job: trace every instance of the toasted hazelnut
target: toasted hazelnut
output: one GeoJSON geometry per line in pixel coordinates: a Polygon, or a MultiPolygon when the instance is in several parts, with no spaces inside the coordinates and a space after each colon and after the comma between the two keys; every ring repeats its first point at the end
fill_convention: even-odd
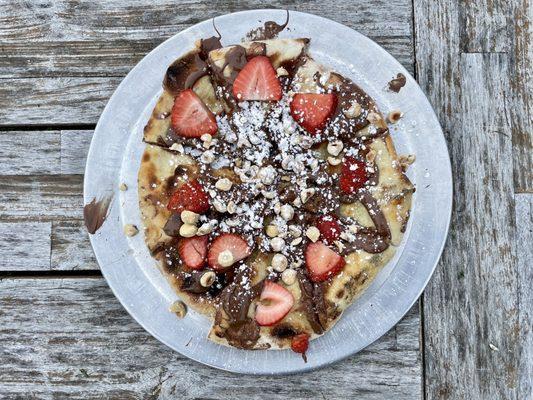
{"type": "Polygon", "coordinates": [[[213,226],[211,223],[207,222],[208,223],[203,223],[198,229],[196,235],[198,236],[202,236],[211,233],[213,230],[213,226]]]}
{"type": "Polygon", "coordinates": [[[339,251],[341,254],[342,252],[343,251],[345,247],[343,243],[342,242],[337,240],[338,241],[334,241],[334,243],[339,251]]]}
{"type": "Polygon", "coordinates": [[[237,207],[235,202],[231,200],[231,201],[228,202],[227,207],[227,212],[231,214],[233,214],[237,211],[236,210],[237,207]]]}
{"type": "Polygon", "coordinates": [[[396,109],[389,112],[387,118],[388,122],[394,124],[398,122],[403,116],[403,114],[400,110],[396,109]]]}
{"type": "Polygon", "coordinates": [[[266,235],[272,238],[277,237],[279,233],[279,230],[277,226],[275,225],[268,225],[266,228],[266,235]]]}
{"type": "Polygon", "coordinates": [[[180,236],[185,237],[192,237],[196,235],[198,229],[197,228],[195,225],[187,224],[183,224],[180,228],[179,232],[180,236]]]}
{"type": "Polygon", "coordinates": [[[232,182],[232,181],[227,178],[221,178],[220,180],[219,178],[215,184],[215,187],[220,190],[225,191],[229,191],[231,188],[233,183],[232,182]]]}
{"type": "Polygon", "coordinates": [[[301,207],[302,203],[301,199],[299,198],[301,197],[296,197],[294,201],[292,203],[294,206],[298,208],[301,207]]]}
{"type": "Polygon", "coordinates": [[[215,158],[215,156],[213,152],[209,150],[204,152],[203,152],[201,156],[200,157],[201,162],[205,164],[209,164],[213,162],[215,158]]]}
{"type": "Polygon", "coordinates": [[[358,117],[361,113],[361,111],[362,109],[360,104],[355,101],[354,101],[348,109],[343,111],[343,114],[348,118],[354,118],[358,117]]]}
{"type": "Polygon", "coordinates": [[[281,204],[278,202],[274,204],[273,209],[276,214],[279,214],[281,211],[281,204]]]}
{"type": "Polygon", "coordinates": [[[264,191],[264,189],[261,193],[265,198],[270,200],[275,198],[277,193],[274,191],[264,191]]]}
{"type": "Polygon", "coordinates": [[[228,210],[227,209],[226,205],[221,202],[220,200],[216,199],[213,201],[213,205],[217,212],[224,213],[228,210]]]}
{"type": "Polygon", "coordinates": [[[401,155],[399,158],[399,163],[403,171],[406,171],[408,167],[412,164],[413,164],[416,159],[416,157],[414,154],[411,154],[407,155],[401,155]]]}
{"type": "Polygon", "coordinates": [[[138,233],[138,229],[135,225],[131,224],[128,224],[124,225],[124,233],[125,235],[130,237],[134,236],[138,233]]]}
{"type": "Polygon", "coordinates": [[[311,226],[306,231],[306,235],[312,242],[316,242],[320,236],[320,232],[317,227],[311,226]]]}
{"type": "Polygon", "coordinates": [[[223,250],[219,255],[217,260],[219,264],[223,267],[227,267],[231,266],[234,262],[234,258],[233,255],[230,250],[223,250]]]}
{"type": "Polygon", "coordinates": [[[273,166],[269,165],[270,166],[263,167],[259,170],[258,174],[258,178],[260,179],[263,184],[268,185],[272,184],[274,182],[276,175],[276,171],[273,166]]]}
{"type": "Polygon", "coordinates": [[[215,272],[211,271],[207,271],[201,276],[200,281],[201,286],[205,287],[209,287],[214,283],[216,279],[216,275],[215,272]]]}
{"type": "Polygon", "coordinates": [[[333,166],[336,166],[340,164],[341,163],[341,159],[339,158],[331,157],[331,156],[327,158],[328,163],[333,166]]]}
{"type": "Polygon", "coordinates": [[[203,142],[211,142],[212,140],[212,135],[207,133],[203,134],[202,134],[200,138],[203,142]]]}
{"type": "Polygon", "coordinates": [[[272,261],[272,268],[277,271],[280,272],[284,271],[287,267],[288,265],[288,261],[286,256],[278,253],[273,256],[272,261]]]}
{"type": "Polygon", "coordinates": [[[169,308],[169,311],[175,313],[178,318],[184,318],[187,312],[187,308],[183,302],[178,300],[171,304],[169,308]]]}
{"type": "Polygon", "coordinates": [[[302,232],[301,228],[296,225],[289,225],[288,229],[293,237],[300,237],[302,233],[302,232]]]}
{"type": "Polygon", "coordinates": [[[304,189],[300,194],[300,198],[302,203],[305,204],[315,193],[316,192],[314,188],[306,188],[308,189],[304,189]]]}
{"type": "Polygon", "coordinates": [[[339,155],[343,149],[344,147],[343,142],[339,140],[334,140],[336,141],[329,142],[327,146],[327,150],[329,154],[335,157],[339,155]]]}
{"type": "Polygon", "coordinates": [[[348,228],[350,232],[356,234],[354,233],[358,233],[359,229],[360,229],[358,225],[354,224],[350,225],[349,224],[348,228]]]}
{"type": "Polygon", "coordinates": [[[284,270],[281,277],[284,284],[285,283],[288,287],[296,282],[296,278],[297,272],[293,269],[288,269],[284,270]]]}
{"type": "Polygon", "coordinates": [[[292,262],[290,266],[293,269],[298,269],[303,263],[303,261],[302,260],[299,260],[292,262]]]}
{"type": "Polygon", "coordinates": [[[280,209],[280,214],[283,219],[287,221],[290,221],[294,216],[294,209],[291,205],[287,204],[284,204],[280,209]]]}
{"type": "Polygon", "coordinates": [[[126,191],[128,188],[126,184],[125,183],[121,183],[119,186],[119,190],[122,191],[126,191]]]}
{"type": "Polygon", "coordinates": [[[277,252],[282,251],[285,247],[285,240],[280,237],[276,237],[271,239],[270,244],[272,248],[273,251],[277,252]]]}
{"type": "Polygon", "coordinates": [[[382,120],[381,115],[375,112],[369,112],[367,116],[367,119],[370,123],[375,124],[382,120]]]}
{"type": "Polygon", "coordinates": [[[289,75],[288,71],[284,68],[282,67],[278,67],[276,71],[278,77],[284,76],[288,76],[289,75]]]}
{"type": "Polygon", "coordinates": [[[183,210],[180,215],[182,220],[185,224],[196,225],[199,219],[200,215],[191,211],[187,210],[183,210]]]}
{"type": "Polygon", "coordinates": [[[170,147],[169,149],[173,151],[176,151],[180,153],[184,153],[184,148],[182,144],[177,143],[173,143],[170,147]]]}
{"type": "Polygon", "coordinates": [[[299,245],[302,241],[303,240],[302,237],[298,237],[293,240],[292,240],[290,244],[292,245],[290,246],[295,246],[299,245]]]}

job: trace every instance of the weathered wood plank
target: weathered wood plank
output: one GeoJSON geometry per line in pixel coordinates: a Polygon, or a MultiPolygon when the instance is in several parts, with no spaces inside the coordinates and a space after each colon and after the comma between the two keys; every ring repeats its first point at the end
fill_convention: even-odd
{"type": "Polygon", "coordinates": [[[0,222],[0,271],[42,270],[48,270],[50,265],[51,237],[51,222],[18,222],[10,223],[0,222]]]}
{"type": "Polygon", "coordinates": [[[84,174],[85,168],[86,160],[92,137],[93,130],[61,130],[61,154],[60,158],[61,162],[61,174],[84,174]]]}
{"type": "Polygon", "coordinates": [[[1,51],[10,57],[0,57],[0,77],[72,76],[124,76],[142,57],[165,39],[190,26],[204,20],[238,10],[277,7],[313,13],[341,22],[370,36],[411,68],[413,64],[411,17],[412,7],[409,0],[393,0],[388,2],[342,1],[325,8],[320,0],[307,1],[303,4],[295,0],[268,2],[257,0],[240,1],[237,8],[232,2],[218,2],[217,6],[198,0],[181,1],[177,10],[175,1],[169,0],[140,4],[135,1],[108,1],[104,2],[82,1],[73,3],[69,1],[24,2],[12,0],[2,3],[0,10],[3,28],[0,32],[1,51]]]}
{"type": "Polygon", "coordinates": [[[58,176],[0,176],[0,221],[26,220],[31,222],[69,219],[82,219],[83,198],[82,193],[83,177],[78,175],[62,175],[58,176]]]}
{"type": "Polygon", "coordinates": [[[533,2],[526,0],[514,0],[510,2],[513,6],[510,25],[513,29],[513,39],[510,46],[511,64],[511,72],[510,76],[512,91],[510,107],[512,117],[510,123],[512,128],[513,148],[514,184],[516,191],[533,193],[533,121],[532,117],[533,113],[533,12],[533,2]]]}
{"type": "Polygon", "coordinates": [[[50,269],[55,270],[98,270],[99,267],[97,263],[89,240],[87,231],[84,225],[83,221],[61,221],[52,223],[51,242],[51,254],[50,269]]]}
{"type": "Polygon", "coordinates": [[[60,137],[58,131],[10,131],[6,132],[0,132],[0,140],[2,144],[0,147],[0,175],[28,175],[55,174],[59,172],[60,158],[59,148],[60,146],[60,137]]]}
{"type": "Polygon", "coordinates": [[[425,375],[426,395],[428,399],[457,398],[479,399],[496,398],[517,398],[517,359],[519,340],[517,336],[519,304],[517,300],[518,276],[513,243],[515,236],[511,134],[508,99],[510,88],[508,81],[510,70],[508,56],[504,54],[460,54],[459,5],[453,2],[440,2],[415,0],[415,13],[417,69],[420,84],[428,94],[442,123],[449,144],[454,180],[455,205],[450,236],[441,261],[424,295],[425,375]],[[493,350],[491,346],[498,347],[500,351],[493,350]]]}
{"type": "Polygon", "coordinates": [[[39,125],[80,124],[95,124],[101,112],[110,96],[120,81],[120,78],[79,78],[75,77],[49,78],[38,77],[40,78],[0,79],[0,126],[39,125]]]}
{"type": "Polygon", "coordinates": [[[49,131],[0,131],[0,139],[2,143],[0,150],[0,175],[63,175],[84,174],[86,159],[92,137],[93,130],[51,130],[49,131]],[[25,150],[21,154],[21,148],[25,150]]]}
{"type": "Polygon", "coordinates": [[[519,283],[518,300],[520,305],[519,312],[519,317],[520,329],[519,334],[521,345],[518,364],[518,399],[525,399],[531,396],[533,392],[533,291],[531,284],[533,281],[533,268],[532,264],[533,256],[533,248],[531,245],[533,242],[533,194],[522,194],[516,196],[516,217],[517,233],[516,244],[517,246],[519,283]]]}
{"type": "Polygon", "coordinates": [[[460,9],[461,47],[461,52],[473,53],[482,52],[505,52],[509,49],[510,35],[510,6],[511,2],[500,0],[478,0],[462,2],[460,9]]]}
{"type": "Polygon", "coordinates": [[[165,347],[148,334],[125,312],[102,279],[6,279],[0,282],[0,313],[2,320],[0,327],[0,393],[9,398],[50,398],[67,397],[73,399],[119,398],[124,399],[162,398],[197,399],[201,398],[218,399],[234,398],[239,399],[300,399],[317,398],[340,399],[420,399],[420,364],[418,348],[418,310],[417,306],[390,332],[363,352],[344,361],[311,373],[290,376],[249,378],[213,369],[187,359],[165,347]]]}

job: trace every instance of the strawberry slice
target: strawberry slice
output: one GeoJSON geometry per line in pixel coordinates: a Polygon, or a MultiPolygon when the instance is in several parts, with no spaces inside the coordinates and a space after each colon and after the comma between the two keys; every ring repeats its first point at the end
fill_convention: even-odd
{"type": "Polygon", "coordinates": [[[178,251],[181,259],[186,266],[191,269],[201,269],[205,264],[207,252],[208,234],[203,236],[197,236],[188,238],[184,238],[179,241],[178,247],[178,251]]]}
{"type": "Polygon", "coordinates": [[[332,214],[327,214],[329,215],[322,216],[316,221],[316,226],[320,232],[320,237],[324,239],[327,244],[331,244],[340,237],[341,232],[341,228],[339,224],[336,216],[332,214]]]}
{"type": "Polygon", "coordinates": [[[225,233],[217,237],[212,243],[208,252],[208,263],[210,267],[219,270],[227,268],[219,264],[219,255],[224,251],[229,250],[233,257],[233,264],[247,257],[251,254],[251,249],[247,242],[241,237],[235,234],[225,233]]]}
{"type": "Polygon", "coordinates": [[[326,280],[330,277],[335,275],[341,271],[345,265],[345,261],[343,257],[338,254],[322,242],[319,241],[314,243],[310,243],[305,250],[305,257],[306,265],[310,278],[314,282],[321,282],[326,280]]]}
{"type": "Polygon", "coordinates": [[[255,319],[260,326],[270,326],[275,324],[284,318],[290,310],[294,304],[294,299],[291,293],[287,289],[280,285],[271,281],[266,281],[260,296],[260,301],[257,306],[256,310],[255,319]]]}
{"type": "Polygon", "coordinates": [[[335,110],[337,105],[337,96],[332,93],[327,94],[295,94],[290,105],[291,114],[295,121],[307,131],[312,134],[315,134],[325,127],[329,119],[335,110]]]}
{"type": "Polygon", "coordinates": [[[339,183],[341,191],[347,194],[351,194],[354,193],[362,187],[363,187],[366,182],[368,178],[364,162],[356,159],[352,157],[347,157],[344,161],[341,169],[341,173],[339,183]]]}
{"type": "Polygon", "coordinates": [[[193,90],[188,89],[181,92],[175,99],[171,115],[171,119],[172,127],[177,134],[184,137],[191,137],[198,138],[207,133],[213,135],[217,132],[218,129],[215,117],[213,114],[196,94],[193,90]]]}
{"type": "Polygon", "coordinates": [[[306,333],[302,333],[293,337],[291,341],[291,348],[294,352],[303,354],[307,351],[309,344],[309,335],[306,333]]]}
{"type": "Polygon", "coordinates": [[[276,73],[268,57],[264,56],[256,56],[250,60],[238,74],[233,84],[233,95],[238,101],[247,100],[260,100],[265,101],[272,100],[279,101],[282,97],[282,89],[276,73]]]}
{"type": "Polygon", "coordinates": [[[200,214],[209,210],[209,198],[202,186],[197,180],[193,180],[182,185],[172,194],[168,204],[167,209],[173,212],[180,213],[185,210],[188,210],[200,214]]]}

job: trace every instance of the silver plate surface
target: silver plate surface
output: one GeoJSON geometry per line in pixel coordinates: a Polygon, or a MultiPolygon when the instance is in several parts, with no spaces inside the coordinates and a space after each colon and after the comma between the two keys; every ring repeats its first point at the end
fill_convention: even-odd
{"type": "MultiPolygon", "coordinates": [[[[216,345],[205,338],[212,322],[192,311],[181,321],[168,311],[169,305],[178,298],[157,268],[145,245],[142,232],[130,239],[123,234],[123,224],[142,226],[137,195],[137,176],[144,145],[142,141],[143,129],[161,92],[161,83],[167,67],[177,58],[193,47],[195,40],[215,35],[211,20],[200,23],[177,34],[160,45],[140,61],[125,78],[112,96],[101,116],[93,137],[87,161],[84,185],[85,205],[94,198],[113,197],[107,220],[90,240],[104,276],[116,296],[127,310],[147,331],[171,348],[192,359],[217,368],[240,373],[265,374],[283,374],[309,370],[332,363],[360,351],[391,329],[417,300],[431,276],[442,251],[448,231],[452,205],[452,180],[449,156],[441,128],[432,108],[414,79],[389,53],[365,36],[345,26],[322,17],[291,11],[289,26],[279,37],[311,37],[310,53],[315,59],[352,79],[373,97],[384,114],[393,109],[404,111],[404,118],[390,129],[399,154],[416,154],[416,161],[407,174],[416,186],[410,221],[402,243],[393,260],[386,265],[369,287],[347,310],[332,330],[313,342],[308,352],[308,362],[304,363],[301,356],[291,351],[248,351],[216,345]],[[407,84],[398,94],[385,90],[388,82],[400,72],[407,76],[407,84]],[[121,182],[128,184],[128,190],[124,192],[117,190],[121,182]]],[[[222,35],[223,45],[239,43],[246,32],[270,19],[282,23],[285,19],[285,10],[253,10],[216,17],[216,25],[222,35]]]]}

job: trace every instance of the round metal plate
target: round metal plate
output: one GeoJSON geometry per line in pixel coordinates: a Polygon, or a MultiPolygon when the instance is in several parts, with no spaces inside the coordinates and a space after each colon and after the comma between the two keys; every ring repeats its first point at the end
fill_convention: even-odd
{"type": "MultiPolygon", "coordinates": [[[[97,125],[88,156],[84,186],[84,203],[110,195],[114,197],[106,222],[90,239],[102,271],[114,293],[128,311],[148,332],[173,349],[190,358],[211,366],[240,373],[277,374],[308,370],[329,364],[359,351],[380,337],[395,325],[417,300],[428,281],[440,256],[447,235],[452,205],[452,177],[447,147],[438,121],[428,101],[415,81],[395,59],[374,42],[350,28],[324,18],[299,12],[291,12],[289,26],[279,37],[311,37],[310,52],[315,59],[352,79],[372,96],[385,114],[392,109],[401,109],[406,116],[392,128],[392,135],[399,154],[416,154],[416,161],[407,174],[416,186],[408,229],[394,259],[386,265],[369,287],[344,314],[332,330],[313,342],[308,353],[308,362],[304,363],[301,356],[290,351],[248,351],[216,345],[206,339],[211,322],[203,316],[191,311],[182,321],[168,311],[169,305],[178,298],[156,266],[146,247],[142,233],[130,238],[123,235],[123,225],[129,223],[142,227],[137,194],[137,175],[144,146],[142,139],[143,129],[160,94],[162,79],[168,65],[194,46],[195,40],[215,35],[211,20],[203,22],[181,32],[163,43],[146,56],[124,79],[109,101],[97,125]],[[398,94],[385,90],[387,82],[400,72],[407,77],[407,85],[398,94]],[[117,189],[122,181],[130,188],[123,193],[117,189]]],[[[240,42],[245,33],[268,20],[285,21],[285,10],[254,10],[217,17],[216,22],[224,45],[240,42]]]]}

